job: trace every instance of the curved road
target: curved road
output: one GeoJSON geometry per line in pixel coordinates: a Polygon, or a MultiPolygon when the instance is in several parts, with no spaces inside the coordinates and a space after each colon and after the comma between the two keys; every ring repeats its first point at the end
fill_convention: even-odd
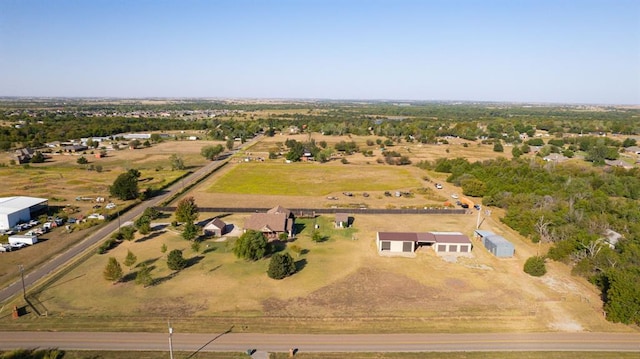
{"type": "MultiPolygon", "coordinates": [[[[174,333],[172,337],[173,350],[186,352],[207,351],[234,351],[241,352],[251,349],[267,352],[288,352],[290,347],[302,352],[422,352],[433,351],[440,352],[463,351],[589,351],[640,352],[640,333],[548,333],[464,334],[371,334],[349,335],[334,334],[320,335],[227,333],[219,334],[196,334],[174,333]]],[[[58,348],[64,350],[147,351],[168,351],[169,341],[168,333],[90,333],[68,332],[0,332],[0,349],[31,348],[58,348]]]]}
{"type": "MultiPolygon", "coordinates": [[[[60,269],[67,263],[112,233],[118,228],[118,223],[125,223],[132,220],[143,212],[147,207],[156,206],[185,187],[187,187],[196,181],[207,175],[217,167],[227,162],[233,153],[227,153],[224,159],[213,161],[205,166],[169,187],[164,189],[162,194],[142,202],[141,203],[120,216],[120,220],[114,220],[106,224],[98,230],[90,235],[84,240],[37,268],[28,273],[25,273],[24,280],[25,287],[28,288],[43,278],[60,269]]],[[[22,286],[21,279],[19,278],[6,287],[0,290],[0,304],[13,297],[22,291],[22,286]]],[[[262,136],[258,136],[253,139],[243,144],[238,149],[248,146],[258,140],[262,136]]]]}

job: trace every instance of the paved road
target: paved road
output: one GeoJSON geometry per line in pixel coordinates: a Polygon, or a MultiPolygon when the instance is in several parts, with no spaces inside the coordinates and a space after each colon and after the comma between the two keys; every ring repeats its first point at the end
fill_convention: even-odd
{"type": "MultiPolygon", "coordinates": [[[[383,352],[470,351],[622,351],[640,352],[640,333],[531,333],[481,334],[395,334],[329,335],[265,334],[232,333],[224,334],[196,334],[174,333],[172,337],[173,349],[177,351],[195,352],[200,351],[234,351],[243,352],[250,348],[265,352],[288,352],[291,347],[301,352],[383,352]]],[[[169,343],[168,333],[88,333],[66,332],[0,332],[0,349],[29,348],[57,348],[65,350],[89,350],[132,351],[137,350],[160,351],[168,351],[169,343]]]]}
{"type": "MultiPolygon", "coordinates": [[[[169,187],[164,190],[162,194],[145,201],[120,216],[121,219],[112,221],[90,235],[84,240],[49,261],[43,265],[25,274],[24,278],[25,286],[28,288],[43,278],[63,267],[67,263],[80,254],[109,235],[118,228],[118,223],[125,223],[132,220],[143,212],[148,207],[157,206],[172,195],[203,177],[209,174],[212,170],[228,161],[231,157],[230,153],[222,159],[217,161],[212,161],[205,166],[169,187]]],[[[21,279],[19,278],[14,282],[0,290],[0,304],[13,297],[22,291],[22,286],[21,279]]],[[[261,136],[258,136],[240,147],[245,147],[257,141],[261,136]]]]}

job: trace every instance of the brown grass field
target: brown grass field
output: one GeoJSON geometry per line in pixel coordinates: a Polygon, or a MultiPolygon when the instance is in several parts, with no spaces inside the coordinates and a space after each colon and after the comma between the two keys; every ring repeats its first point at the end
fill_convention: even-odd
{"type": "MultiPolygon", "coordinates": [[[[224,242],[206,238],[198,254],[175,231],[161,225],[154,233],[122,244],[103,255],[95,255],[32,295],[48,314],[44,319],[29,315],[13,321],[6,309],[0,312],[0,323],[10,329],[93,330],[163,330],[169,317],[177,331],[212,332],[233,328],[240,331],[302,333],[329,332],[355,333],[374,332],[525,332],[548,331],[628,331],[637,329],[607,322],[600,313],[602,304],[594,287],[582,279],[570,276],[570,268],[550,261],[548,274],[541,278],[530,277],[521,270],[526,258],[546,249],[535,246],[501,223],[499,210],[494,210],[483,220],[481,228],[505,236],[516,245],[516,257],[509,259],[498,259],[486,252],[474,238],[473,257],[439,257],[428,247],[420,249],[414,258],[378,256],[375,246],[375,231],[460,231],[471,237],[478,217],[476,212],[464,215],[355,215],[354,229],[334,230],[331,216],[322,216],[315,220],[329,240],[321,243],[312,243],[310,236],[314,220],[300,221],[304,226],[295,242],[280,245],[281,250],[295,243],[306,251],[295,260],[299,272],[278,282],[265,276],[269,260],[250,262],[236,259],[231,252],[234,238],[230,236],[224,242]],[[126,268],[124,281],[113,285],[103,279],[102,272],[110,256],[122,263],[129,250],[151,267],[156,284],[147,288],[135,284],[136,267],[126,268]],[[191,266],[176,274],[167,268],[165,255],[160,250],[163,244],[170,249],[182,249],[191,266]]],[[[242,176],[242,163],[235,162],[189,192],[200,206],[265,206],[313,207],[330,205],[325,194],[291,196],[286,193],[259,195],[212,192],[211,187],[227,176],[242,176]]],[[[388,172],[386,181],[392,181],[396,173],[420,187],[433,188],[423,177],[442,182],[443,176],[408,166],[402,168],[375,164],[375,159],[349,156],[349,164],[296,164],[295,170],[303,171],[308,166],[347,166],[357,173],[377,173],[380,166],[396,169],[401,172],[388,172]]],[[[445,189],[409,198],[386,197],[376,191],[366,199],[357,192],[353,201],[371,201],[370,207],[403,207],[443,201],[459,190],[445,183],[445,189]]],[[[496,156],[489,147],[450,145],[449,155],[464,156],[467,150],[476,160],[496,156]]],[[[413,159],[434,159],[447,153],[438,146],[414,146],[407,148],[413,159]]],[[[247,214],[200,213],[200,222],[219,214],[228,223],[241,228],[247,214]]],[[[277,137],[259,143],[237,157],[257,156],[276,143],[277,137]]],[[[325,181],[333,181],[328,169],[325,181]]],[[[348,201],[342,196],[337,202],[348,201]]]]}

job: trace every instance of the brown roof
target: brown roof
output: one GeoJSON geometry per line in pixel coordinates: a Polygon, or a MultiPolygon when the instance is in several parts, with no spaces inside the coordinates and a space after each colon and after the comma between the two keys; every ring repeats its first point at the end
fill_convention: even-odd
{"type": "Polygon", "coordinates": [[[467,243],[471,243],[471,242],[467,236],[460,233],[434,233],[436,243],[461,243],[465,244],[467,243]]]}
{"type": "Polygon", "coordinates": [[[288,217],[290,217],[292,213],[290,210],[279,205],[267,211],[268,214],[277,214],[282,213],[286,215],[288,217]]]}
{"type": "Polygon", "coordinates": [[[205,225],[204,228],[205,229],[214,228],[223,229],[226,225],[226,223],[220,219],[216,217],[205,225]]]}
{"type": "Polygon", "coordinates": [[[378,232],[378,237],[380,240],[391,241],[409,241],[416,242],[439,243],[471,243],[468,237],[458,232],[378,232]]]}
{"type": "Polygon", "coordinates": [[[336,213],[335,216],[335,222],[343,222],[347,223],[349,220],[349,215],[345,213],[336,213]]]}
{"type": "Polygon", "coordinates": [[[275,232],[291,232],[293,225],[293,220],[289,220],[287,214],[283,213],[255,213],[245,221],[244,228],[260,231],[275,232]]]}
{"type": "Polygon", "coordinates": [[[419,233],[415,232],[379,232],[377,237],[381,240],[390,241],[401,241],[424,242],[428,242],[432,243],[436,242],[435,237],[432,233],[426,232],[419,233]]]}

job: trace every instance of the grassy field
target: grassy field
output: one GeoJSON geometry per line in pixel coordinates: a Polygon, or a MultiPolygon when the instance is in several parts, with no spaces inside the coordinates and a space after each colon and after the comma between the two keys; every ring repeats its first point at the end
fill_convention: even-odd
{"type": "MultiPolygon", "coordinates": [[[[347,357],[351,359],[622,359],[636,358],[637,353],[614,352],[430,352],[408,353],[310,353],[298,352],[294,357],[300,359],[342,359],[347,357]]],[[[93,351],[64,351],[63,359],[158,359],[167,357],[167,352],[115,352],[93,351]]],[[[217,353],[205,352],[200,352],[196,354],[184,352],[174,352],[175,358],[222,359],[245,359],[250,357],[244,353],[229,353],[221,352],[217,353]]],[[[271,353],[270,359],[281,359],[290,358],[289,353],[271,353]]]]}
{"type": "Polygon", "coordinates": [[[249,162],[238,165],[212,185],[208,190],[213,193],[224,193],[266,195],[324,196],[334,192],[349,191],[383,191],[398,188],[419,186],[421,183],[414,178],[407,169],[395,167],[373,166],[364,172],[356,168],[340,165],[321,165],[310,163],[279,163],[269,162],[265,163],[255,162],[249,162]]]}
{"type": "MultiPolygon", "coordinates": [[[[459,231],[471,237],[478,217],[475,213],[460,215],[362,215],[346,209],[354,218],[354,228],[343,230],[333,228],[332,215],[298,221],[298,236],[294,242],[277,244],[276,251],[287,251],[294,244],[304,249],[296,259],[297,274],[279,281],[267,278],[268,259],[251,262],[237,259],[231,252],[235,238],[230,236],[223,241],[206,239],[197,253],[174,229],[160,225],[152,234],[122,244],[103,255],[95,255],[31,295],[34,301],[48,317],[26,315],[17,320],[10,319],[9,307],[25,305],[19,300],[0,309],[0,325],[9,330],[114,330],[161,331],[166,329],[166,319],[171,318],[177,332],[211,332],[227,330],[231,326],[242,332],[306,333],[494,332],[579,331],[628,331],[634,328],[607,322],[601,315],[601,300],[592,285],[570,275],[570,268],[558,263],[549,263],[549,273],[541,278],[530,277],[522,272],[523,262],[539,249],[500,222],[501,211],[496,209],[483,222],[482,227],[508,238],[516,246],[516,257],[509,259],[498,259],[487,253],[474,238],[473,257],[438,257],[430,247],[422,247],[413,258],[379,256],[375,246],[375,231],[459,231]],[[125,279],[117,285],[104,281],[102,273],[109,257],[115,257],[122,264],[129,250],[137,256],[137,263],[145,263],[152,268],[155,284],[146,288],[134,283],[138,267],[125,268],[125,279]],[[178,274],[168,269],[163,244],[169,249],[182,249],[190,265],[178,274]],[[309,238],[315,224],[328,240],[316,244],[309,238]]],[[[190,191],[199,206],[317,207],[363,205],[374,208],[419,207],[443,202],[460,189],[445,183],[442,190],[433,190],[433,181],[442,182],[444,175],[425,172],[413,166],[398,167],[371,163],[354,155],[347,164],[285,164],[280,161],[252,162],[236,161],[190,191]],[[409,198],[382,195],[385,188],[412,190],[415,195],[409,198]],[[340,191],[353,191],[354,197],[345,197],[340,191]],[[326,194],[339,196],[338,200],[327,200],[326,194]]],[[[247,214],[201,213],[199,220],[204,221],[217,215],[237,228],[242,228],[247,214]]],[[[415,155],[433,156],[419,145],[404,149],[415,155]]],[[[241,155],[255,156],[262,142],[241,155]]],[[[458,146],[454,151],[467,151],[470,147],[458,146]]],[[[473,148],[478,158],[486,152],[473,148]]]]}

